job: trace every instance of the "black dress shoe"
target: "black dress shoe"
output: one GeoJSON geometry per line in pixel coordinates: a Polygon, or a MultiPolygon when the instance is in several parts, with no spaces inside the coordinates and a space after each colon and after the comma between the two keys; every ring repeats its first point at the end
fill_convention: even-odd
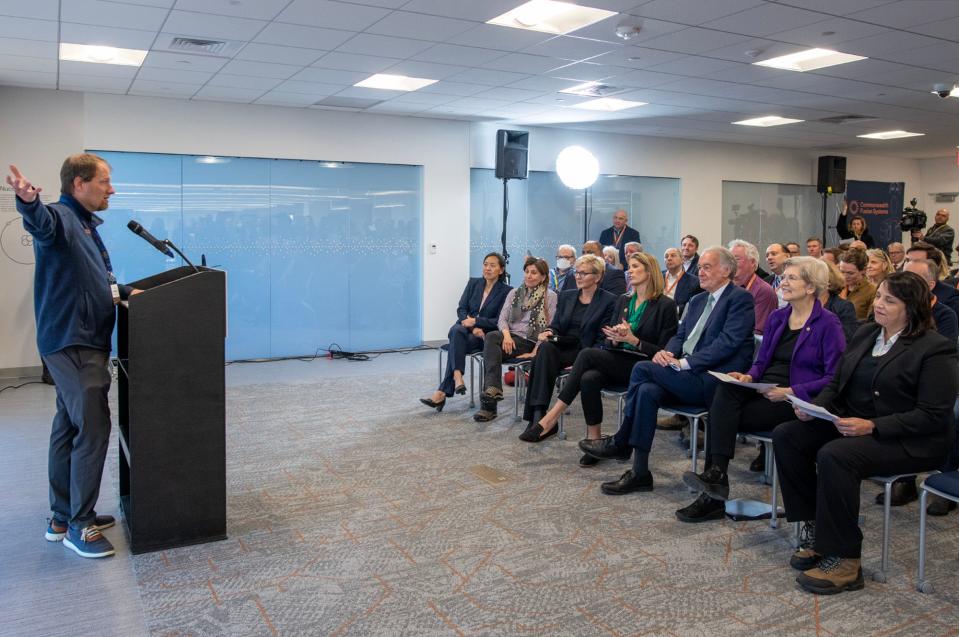
{"type": "Polygon", "coordinates": [[[934,494],[930,494],[930,501],[927,507],[927,514],[934,516],[946,516],[952,510],[956,509],[957,503],[951,500],[938,496],[934,494]]]}
{"type": "Polygon", "coordinates": [[[725,514],[725,505],[723,501],[712,498],[706,493],[702,493],[693,503],[685,507],[675,511],[675,515],[680,521],[688,523],[697,523],[711,520],[722,519],[725,514]]]}
{"type": "Polygon", "coordinates": [[[653,479],[652,474],[648,472],[638,477],[634,476],[632,470],[627,470],[619,480],[602,483],[601,490],[604,494],[611,495],[622,495],[634,492],[649,491],[653,491],[653,479]]]}
{"type": "Polygon", "coordinates": [[[579,448],[585,453],[598,459],[613,459],[621,461],[628,461],[632,453],[632,448],[628,447],[621,447],[617,446],[612,437],[604,437],[597,440],[586,439],[579,441],[579,448]]]}
{"type": "Polygon", "coordinates": [[[723,472],[713,465],[709,467],[701,474],[696,474],[692,472],[685,472],[683,475],[683,481],[687,486],[716,500],[724,501],[728,500],[729,492],[729,483],[727,474],[723,472]]]}
{"type": "MultiPolygon", "coordinates": [[[[892,485],[891,491],[892,495],[891,500],[891,506],[896,507],[905,505],[918,499],[918,495],[915,477],[910,477],[895,481],[892,485]]],[[[875,499],[876,504],[883,505],[884,501],[885,491],[878,493],[875,499]]]]}
{"type": "Polygon", "coordinates": [[[601,460],[595,457],[588,454],[584,454],[579,460],[579,465],[583,467],[589,467],[597,465],[601,460]]]}
{"type": "Polygon", "coordinates": [[[480,410],[476,412],[473,416],[474,421],[481,422],[489,422],[495,420],[497,414],[495,410],[490,410],[484,407],[480,410]]]}
{"type": "Polygon", "coordinates": [[[437,412],[441,412],[445,405],[446,399],[437,403],[430,398],[421,398],[420,401],[421,403],[437,410],[437,412]]]}
{"type": "Polygon", "coordinates": [[[548,431],[544,433],[542,427],[537,423],[526,429],[519,437],[519,439],[525,442],[536,443],[540,442],[554,435],[558,432],[558,424],[548,431]]]}
{"type": "Polygon", "coordinates": [[[467,388],[465,384],[461,384],[461,385],[456,386],[454,390],[454,393],[460,395],[464,395],[466,394],[467,388]]]}
{"type": "Polygon", "coordinates": [[[759,455],[753,460],[749,466],[750,471],[759,473],[765,471],[765,462],[766,458],[765,445],[760,442],[759,449],[759,455]]]}

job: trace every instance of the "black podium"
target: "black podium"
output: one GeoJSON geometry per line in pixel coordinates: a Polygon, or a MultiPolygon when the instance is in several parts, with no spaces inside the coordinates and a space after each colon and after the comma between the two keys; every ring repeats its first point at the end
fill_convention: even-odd
{"type": "Polygon", "coordinates": [[[224,342],[226,335],[226,273],[206,268],[179,267],[129,284],[145,292],[131,297],[127,308],[121,305],[118,315],[118,395],[120,503],[128,527],[132,554],[226,539],[225,417],[224,342]]]}

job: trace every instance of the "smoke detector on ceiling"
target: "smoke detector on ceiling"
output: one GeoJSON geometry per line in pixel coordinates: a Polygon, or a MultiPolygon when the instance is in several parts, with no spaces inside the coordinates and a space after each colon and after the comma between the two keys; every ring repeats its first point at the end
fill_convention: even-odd
{"type": "Polygon", "coordinates": [[[615,27],[615,32],[616,36],[624,40],[628,41],[634,38],[640,34],[642,30],[642,25],[636,23],[624,22],[615,27]]]}

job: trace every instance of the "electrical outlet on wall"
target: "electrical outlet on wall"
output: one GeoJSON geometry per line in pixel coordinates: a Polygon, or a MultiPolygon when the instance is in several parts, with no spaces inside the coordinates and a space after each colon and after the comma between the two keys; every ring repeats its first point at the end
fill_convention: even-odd
{"type": "Polygon", "coordinates": [[[429,254],[434,255],[437,253],[437,244],[433,243],[431,243],[429,247],[429,254]]]}

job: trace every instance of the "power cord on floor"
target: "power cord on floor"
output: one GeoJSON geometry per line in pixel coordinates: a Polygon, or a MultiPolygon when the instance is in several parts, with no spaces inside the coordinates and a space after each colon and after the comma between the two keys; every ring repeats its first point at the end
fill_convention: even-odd
{"type": "Polygon", "coordinates": [[[295,356],[268,358],[244,359],[229,361],[225,365],[274,362],[290,360],[296,360],[306,362],[311,362],[319,358],[324,358],[332,360],[345,360],[355,362],[369,361],[382,355],[396,353],[405,355],[417,351],[428,351],[438,349],[433,346],[420,346],[409,348],[398,348],[360,352],[352,352],[344,350],[336,343],[331,343],[328,347],[317,349],[312,356],[295,356]]]}
{"type": "Polygon", "coordinates": [[[25,386],[33,384],[47,384],[40,381],[30,381],[17,385],[10,385],[0,388],[0,393],[9,389],[18,389],[25,386]]]}

